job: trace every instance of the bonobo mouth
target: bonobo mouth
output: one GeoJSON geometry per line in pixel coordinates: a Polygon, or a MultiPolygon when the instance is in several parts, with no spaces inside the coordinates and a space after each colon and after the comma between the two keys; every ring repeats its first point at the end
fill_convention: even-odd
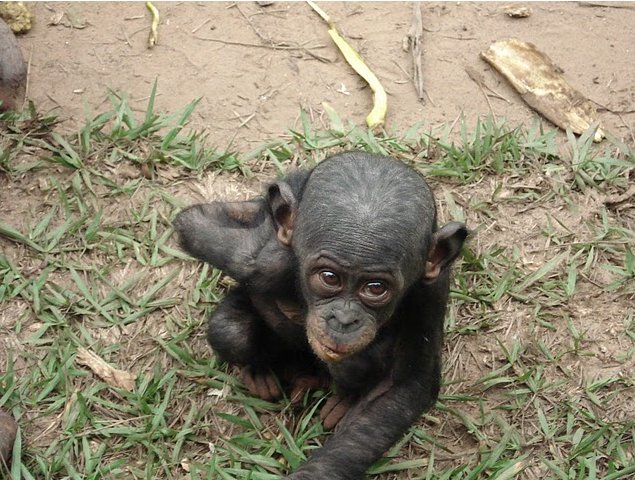
{"type": "Polygon", "coordinates": [[[306,320],[306,327],[307,337],[310,345],[315,354],[322,360],[326,362],[338,362],[358,352],[368,345],[374,336],[374,331],[370,329],[362,331],[355,331],[348,335],[344,335],[330,332],[328,328],[321,324],[321,318],[317,315],[309,313],[306,320]]]}
{"type": "Polygon", "coordinates": [[[323,350],[326,355],[327,356],[333,360],[339,360],[346,356],[348,352],[344,349],[342,349],[332,348],[326,345],[322,344],[321,345],[321,346],[323,350]]]}
{"type": "Polygon", "coordinates": [[[336,362],[340,361],[353,353],[356,350],[349,345],[338,344],[330,339],[325,342],[317,339],[313,336],[309,336],[309,342],[315,354],[321,359],[328,362],[336,362]]]}

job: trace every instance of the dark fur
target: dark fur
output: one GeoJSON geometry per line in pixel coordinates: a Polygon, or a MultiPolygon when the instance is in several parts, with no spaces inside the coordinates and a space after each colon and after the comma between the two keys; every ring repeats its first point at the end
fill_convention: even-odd
{"type": "MultiPolygon", "coordinates": [[[[241,285],[230,292],[209,321],[208,340],[221,359],[248,368],[249,378],[265,382],[269,368],[291,383],[298,378],[329,378],[347,410],[335,434],[288,479],[358,479],[436,400],[440,385],[442,332],[449,287],[449,266],[459,253],[467,232],[463,225],[454,223],[437,230],[434,198],[426,183],[415,171],[393,159],[353,151],[329,158],[310,171],[298,171],[269,187],[266,196],[252,201],[195,205],[180,213],[174,223],[184,249],[235,278],[241,285]],[[371,308],[358,297],[358,288],[379,269],[390,287],[390,302],[371,308]],[[326,254],[343,285],[337,295],[318,294],[308,281],[320,268],[326,254]],[[335,346],[345,351],[332,361],[319,351],[323,344],[335,346]]],[[[277,395],[262,387],[252,387],[264,397],[277,395]]],[[[341,415],[327,413],[325,422],[336,423],[341,415]]]]}

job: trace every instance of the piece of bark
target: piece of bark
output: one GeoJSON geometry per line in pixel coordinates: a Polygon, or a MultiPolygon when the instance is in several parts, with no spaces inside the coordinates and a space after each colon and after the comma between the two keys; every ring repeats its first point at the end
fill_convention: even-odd
{"type": "Polygon", "coordinates": [[[594,136],[594,141],[600,141],[605,137],[594,105],[582,94],[569,85],[562,75],[562,71],[548,56],[537,49],[533,44],[520,41],[516,39],[510,39],[492,44],[487,51],[481,53],[481,57],[502,74],[520,94],[526,103],[556,125],[564,130],[569,129],[577,134],[581,134],[597,123],[597,129],[594,136]]]}
{"type": "Polygon", "coordinates": [[[16,437],[18,426],[16,422],[12,416],[6,412],[0,409],[0,473],[3,469],[2,465],[9,465],[14,442],[16,437]]]}
{"type": "Polygon", "coordinates": [[[0,19],[0,101],[2,101],[2,105],[0,105],[0,111],[14,109],[21,102],[25,92],[27,69],[22,53],[14,34],[4,20],[0,19]]]}

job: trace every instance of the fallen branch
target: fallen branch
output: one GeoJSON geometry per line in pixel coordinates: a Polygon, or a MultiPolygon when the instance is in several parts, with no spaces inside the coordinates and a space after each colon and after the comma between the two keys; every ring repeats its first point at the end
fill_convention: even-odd
{"type": "Polygon", "coordinates": [[[421,64],[422,48],[422,42],[423,26],[420,3],[416,2],[413,5],[413,23],[410,31],[407,37],[409,45],[409,49],[411,53],[413,62],[413,72],[414,70],[413,81],[418,97],[421,102],[425,102],[425,92],[423,84],[422,68],[421,64]]]}

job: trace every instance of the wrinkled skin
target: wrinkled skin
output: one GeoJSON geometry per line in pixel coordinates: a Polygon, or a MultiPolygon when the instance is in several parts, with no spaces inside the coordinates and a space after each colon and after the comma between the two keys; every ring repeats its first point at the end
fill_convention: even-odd
{"type": "Polygon", "coordinates": [[[435,201],[428,186],[419,174],[394,159],[353,151],[331,157],[309,171],[298,171],[269,186],[264,196],[247,202],[218,202],[190,207],[177,216],[174,223],[184,249],[194,256],[221,269],[239,282],[209,319],[208,341],[221,359],[242,367],[242,379],[250,392],[270,401],[280,397],[288,386],[292,401],[300,399],[306,390],[331,385],[336,393],[326,401],[321,413],[325,428],[338,428],[321,449],[314,451],[306,463],[286,478],[295,479],[357,479],[436,401],[440,385],[442,332],[449,287],[450,266],[459,253],[468,232],[463,224],[451,223],[437,229],[435,201]]]}

